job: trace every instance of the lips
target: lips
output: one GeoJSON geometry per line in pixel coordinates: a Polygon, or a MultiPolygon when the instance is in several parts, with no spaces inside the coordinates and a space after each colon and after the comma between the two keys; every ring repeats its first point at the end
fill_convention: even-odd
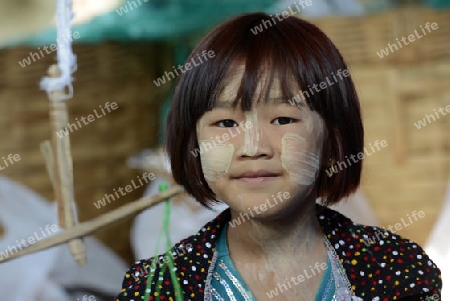
{"type": "Polygon", "coordinates": [[[275,172],[273,172],[266,170],[258,170],[254,171],[247,171],[232,178],[235,179],[241,180],[256,181],[262,181],[266,179],[275,178],[279,176],[279,174],[275,172]]]}

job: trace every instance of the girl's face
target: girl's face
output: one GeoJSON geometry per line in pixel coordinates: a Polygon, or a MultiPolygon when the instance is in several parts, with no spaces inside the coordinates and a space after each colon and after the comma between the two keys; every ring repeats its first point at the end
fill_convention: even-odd
{"type": "MultiPolygon", "coordinates": [[[[206,112],[198,121],[196,130],[201,153],[200,157],[203,173],[208,184],[220,199],[229,205],[231,209],[239,213],[246,213],[255,219],[273,217],[292,210],[300,205],[310,194],[319,172],[324,133],[323,121],[316,112],[311,111],[303,99],[299,106],[290,104],[287,99],[283,99],[279,84],[276,79],[271,88],[268,102],[261,101],[248,112],[243,112],[238,106],[234,110],[231,105],[236,95],[243,72],[243,65],[234,76],[231,76],[219,98],[218,105],[211,111],[206,112]]],[[[260,83],[255,94],[257,98],[262,91],[263,83],[260,83]]]]}

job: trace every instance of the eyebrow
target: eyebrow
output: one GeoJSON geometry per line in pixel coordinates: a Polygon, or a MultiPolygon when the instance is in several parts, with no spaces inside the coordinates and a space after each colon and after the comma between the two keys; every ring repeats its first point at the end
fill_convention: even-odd
{"type": "MultiPolygon", "coordinates": [[[[267,100],[268,103],[279,104],[287,104],[292,105],[292,101],[294,101],[297,105],[298,106],[302,107],[306,107],[306,104],[302,101],[298,102],[297,99],[290,99],[291,101],[290,103],[289,99],[282,97],[272,97],[267,100]]],[[[214,107],[215,108],[231,108],[232,106],[232,101],[220,100],[219,100],[214,107]]]]}

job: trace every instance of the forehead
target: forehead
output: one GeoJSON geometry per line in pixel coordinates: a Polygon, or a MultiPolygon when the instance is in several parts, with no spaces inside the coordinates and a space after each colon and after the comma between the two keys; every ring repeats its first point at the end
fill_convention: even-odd
{"type": "MultiPolygon", "coordinates": [[[[300,107],[308,107],[304,100],[300,97],[297,100],[293,99],[295,96],[301,96],[301,91],[299,85],[291,77],[287,85],[290,91],[283,91],[283,86],[281,82],[281,78],[274,72],[266,71],[261,74],[257,80],[257,84],[253,85],[252,97],[251,101],[253,106],[260,103],[269,104],[288,104],[300,107]]],[[[242,100],[242,95],[238,95],[240,90],[249,88],[247,87],[243,87],[243,78],[245,71],[245,65],[241,63],[236,65],[227,75],[224,81],[216,102],[214,106],[216,108],[225,108],[234,107],[240,104],[242,100]]]]}

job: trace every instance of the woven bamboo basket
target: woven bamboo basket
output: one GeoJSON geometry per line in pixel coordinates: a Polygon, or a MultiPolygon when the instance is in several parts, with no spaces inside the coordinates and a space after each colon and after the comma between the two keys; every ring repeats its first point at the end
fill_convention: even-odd
{"type": "Polygon", "coordinates": [[[399,233],[424,244],[439,214],[450,174],[450,114],[442,117],[422,128],[417,129],[414,124],[441,107],[450,106],[450,11],[438,11],[416,8],[407,8],[361,17],[336,17],[313,20],[335,43],[350,67],[360,97],[364,120],[366,146],[378,139],[388,141],[387,147],[365,159],[362,187],[382,226],[386,227],[400,222],[415,210],[425,212],[425,218],[403,228],[399,233]],[[423,36],[382,58],[376,53],[412,33],[416,30],[423,36]],[[427,22],[436,22],[439,28],[424,35],[420,26],[424,27],[427,22]]]}
{"type": "Polygon", "coordinates": [[[333,17],[311,20],[316,24],[333,40],[343,55],[348,64],[352,65],[359,64],[377,65],[408,64],[412,63],[416,64],[418,60],[443,59],[450,60],[450,54],[448,50],[450,46],[450,13],[446,11],[439,11],[417,8],[404,8],[366,16],[356,17],[333,17]],[[402,44],[402,48],[398,47],[397,40],[415,33],[415,29],[422,37],[406,45],[402,44]],[[398,49],[381,59],[376,53],[385,48],[390,44],[397,44],[398,49]],[[436,22],[440,28],[424,35],[420,26],[424,26],[428,22],[436,22]]]}
{"type": "MultiPolygon", "coordinates": [[[[136,189],[102,208],[98,209],[92,204],[107,193],[112,194],[113,190],[130,184],[139,174],[126,166],[126,157],[144,148],[156,146],[159,127],[159,107],[168,95],[170,84],[157,88],[153,82],[165,70],[170,70],[172,54],[169,46],[160,44],[134,43],[125,44],[108,42],[96,45],[74,45],[74,52],[78,58],[78,69],[74,74],[74,98],[68,101],[70,122],[73,123],[90,114],[96,109],[99,116],[93,122],[78,128],[70,134],[74,167],[75,196],[80,215],[80,221],[85,221],[132,201],[142,196],[144,187],[136,189]],[[106,102],[116,102],[118,107],[109,113],[102,114],[100,106],[104,107],[106,102]]],[[[45,92],[39,90],[39,82],[46,73],[49,66],[55,62],[55,54],[49,54],[23,68],[17,63],[38,49],[27,47],[0,50],[0,119],[2,142],[0,146],[0,157],[10,154],[20,154],[21,160],[4,170],[2,174],[27,186],[50,200],[54,199],[52,187],[39,148],[41,141],[51,139],[48,115],[48,99],[45,92]]],[[[129,239],[130,219],[97,233],[97,237],[128,261],[132,261],[129,239]]]]}

